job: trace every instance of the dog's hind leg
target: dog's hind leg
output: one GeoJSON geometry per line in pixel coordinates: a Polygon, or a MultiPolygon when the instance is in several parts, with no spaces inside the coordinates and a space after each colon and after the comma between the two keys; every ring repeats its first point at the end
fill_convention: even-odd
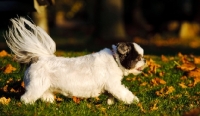
{"type": "MultiPolygon", "coordinates": [[[[38,99],[42,97],[44,99],[46,95],[44,95],[48,93],[44,93],[49,90],[50,85],[49,78],[48,78],[44,76],[49,76],[43,72],[42,73],[36,72],[30,74],[27,70],[24,78],[26,92],[21,96],[21,101],[25,103],[25,104],[29,104],[33,103],[38,99]]],[[[47,97],[46,98],[47,100],[47,97]]]]}
{"type": "Polygon", "coordinates": [[[132,92],[127,89],[124,85],[121,85],[121,82],[117,82],[113,83],[108,83],[106,86],[106,90],[116,98],[122,101],[127,104],[135,103],[135,104],[139,102],[139,100],[136,96],[132,94],[132,92]]]}

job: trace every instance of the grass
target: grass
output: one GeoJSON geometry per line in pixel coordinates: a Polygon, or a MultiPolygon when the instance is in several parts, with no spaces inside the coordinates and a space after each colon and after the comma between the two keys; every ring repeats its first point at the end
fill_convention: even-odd
{"type": "MultiPolygon", "coordinates": [[[[177,69],[177,65],[181,65],[182,61],[180,60],[183,58],[176,56],[166,56],[162,57],[156,56],[145,56],[149,63],[147,67],[142,74],[136,76],[132,75],[127,76],[123,79],[122,83],[126,85],[140,100],[140,104],[134,105],[136,104],[126,105],[121,102],[117,100],[114,105],[107,105],[106,101],[107,97],[106,95],[102,94],[99,98],[81,99],[80,102],[74,101],[70,98],[67,98],[61,95],[57,94],[57,102],[53,104],[43,102],[39,100],[33,105],[25,105],[21,103],[19,99],[21,94],[23,94],[24,90],[21,84],[23,76],[24,71],[27,66],[15,62],[11,56],[5,56],[0,58],[0,112],[0,116],[7,116],[11,115],[20,116],[61,116],[93,116],[97,115],[126,116],[149,115],[147,116],[166,115],[171,115],[176,116],[183,115],[184,113],[196,108],[200,107],[200,102],[199,98],[200,94],[200,83],[193,85],[191,85],[195,82],[194,78],[189,77],[186,72],[178,68],[177,69]],[[8,64],[10,64],[17,69],[7,74],[4,73],[5,69],[8,64]],[[8,102],[1,100],[4,96],[8,102]],[[184,83],[185,87],[180,86],[180,83],[184,83]],[[163,59],[167,59],[167,61],[163,59]],[[10,90],[14,89],[14,91],[10,90]]],[[[82,52],[57,52],[57,55],[62,56],[66,56],[70,57],[79,56],[89,53],[84,51],[82,52]]],[[[191,61],[192,57],[187,56],[188,60],[191,61]]],[[[198,63],[197,66],[198,69],[198,63]]]]}

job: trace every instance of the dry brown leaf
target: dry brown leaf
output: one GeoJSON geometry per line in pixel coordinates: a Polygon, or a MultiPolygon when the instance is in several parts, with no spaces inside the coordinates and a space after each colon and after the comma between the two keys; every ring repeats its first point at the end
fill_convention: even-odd
{"type": "Polygon", "coordinates": [[[63,101],[63,99],[58,97],[55,97],[56,101],[59,102],[63,101]]]}
{"type": "Polygon", "coordinates": [[[8,64],[5,68],[4,73],[7,74],[8,74],[16,70],[17,69],[10,64],[8,64]]]}
{"type": "Polygon", "coordinates": [[[152,107],[150,107],[150,110],[153,111],[158,110],[158,109],[157,105],[158,101],[154,101],[154,103],[152,107]]]}
{"type": "Polygon", "coordinates": [[[161,56],[161,60],[164,62],[168,62],[169,60],[166,56],[162,55],[161,56]]]}
{"type": "Polygon", "coordinates": [[[178,57],[182,58],[183,56],[181,52],[179,52],[178,55],[178,57]]]}
{"type": "Polygon", "coordinates": [[[143,107],[141,103],[138,103],[137,106],[139,106],[141,111],[144,113],[146,113],[146,111],[143,107]]]}
{"type": "Polygon", "coordinates": [[[200,114],[200,108],[196,108],[191,110],[190,111],[183,114],[183,116],[199,116],[200,114]]]}
{"type": "Polygon", "coordinates": [[[78,104],[80,103],[81,99],[74,96],[72,98],[75,103],[78,104]]]}
{"type": "Polygon", "coordinates": [[[186,88],[188,87],[184,84],[186,83],[181,82],[183,83],[179,83],[179,86],[181,86],[181,88],[186,88]]]}
{"type": "Polygon", "coordinates": [[[5,92],[8,92],[8,85],[5,85],[3,88],[4,93],[5,92]]]}
{"type": "Polygon", "coordinates": [[[163,88],[159,91],[156,91],[156,95],[159,96],[164,96],[169,94],[175,91],[174,87],[172,86],[168,86],[170,87],[166,86],[168,87],[163,88]]]}
{"type": "Polygon", "coordinates": [[[3,57],[8,56],[8,53],[4,50],[3,49],[0,53],[0,57],[3,57]]]}
{"type": "Polygon", "coordinates": [[[191,63],[185,63],[179,66],[176,67],[184,71],[191,71],[195,69],[196,67],[196,65],[190,62],[191,63]]]}
{"type": "Polygon", "coordinates": [[[151,59],[147,61],[147,65],[149,68],[149,73],[151,74],[152,73],[156,73],[157,69],[158,68],[162,67],[160,65],[155,63],[152,59],[151,59]]]}
{"type": "Polygon", "coordinates": [[[23,80],[21,83],[21,87],[25,88],[25,85],[23,80]]]}
{"type": "Polygon", "coordinates": [[[200,64],[200,57],[194,57],[194,63],[196,64],[200,64]]]}
{"type": "Polygon", "coordinates": [[[152,79],[151,82],[153,85],[154,86],[161,84],[166,84],[166,82],[162,79],[155,77],[157,78],[152,79]]]}
{"type": "Polygon", "coordinates": [[[188,75],[188,76],[193,78],[194,80],[194,86],[198,83],[200,82],[200,68],[198,68],[194,70],[189,72],[188,75]]]}
{"type": "Polygon", "coordinates": [[[161,77],[165,76],[164,75],[164,72],[160,72],[159,75],[161,77]]]}
{"type": "Polygon", "coordinates": [[[139,85],[141,86],[145,86],[149,83],[146,82],[144,82],[139,85]]]}
{"type": "Polygon", "coordinates": [[[0,103],[4,105],[8,105],[11,100],[10,98],[6,99],[5,97],[1,97],[0,99],[0,103]]]}

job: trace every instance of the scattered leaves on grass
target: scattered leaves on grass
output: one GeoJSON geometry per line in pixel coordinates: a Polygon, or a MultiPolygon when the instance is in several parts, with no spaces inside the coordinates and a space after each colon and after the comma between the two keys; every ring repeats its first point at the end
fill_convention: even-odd
{"type": "Polygon", "coordinates": [[[159,91],[156,91],[156,95],[159,96],[163,97],[164,96],[169,94],[175,91],[175,88],[172,86],[167,86],[163,88],[159,91]]]}
{"type": "Polygon", "coordinates": [[[0,99],[0,103],[4,105],[8,105],[11,100],[10,98],[6,99],[8,98],[2,97],[0,99]]]}
{"type": "Polygon", "coordinates": [[[5,68],[4,73],[7,74],[11,73],[17,69],[10,64],[8,64],[5,68]]]}

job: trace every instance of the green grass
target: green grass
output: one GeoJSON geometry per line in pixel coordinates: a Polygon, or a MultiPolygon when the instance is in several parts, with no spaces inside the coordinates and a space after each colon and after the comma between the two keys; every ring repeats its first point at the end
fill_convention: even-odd
{"type": "MultiPolygon", "coordinates": [[[[20,85],[23,75],[26,66],[20,64],[13,61],[12,57],[6,56],[8,57],[0,57],[0,98],[3,97],[9,98],[12,100],[6,105],[0,103],[0,116],[13,116],[11,115],[20,116],[81,116],[93,116],[97,115],[120,116],[130,116],[147,115],[151,116],[164,115],[170,115],[177,116],[181,115],[186,112],[190,111],[192,109],[200,107],[200,82],[193,87],[182,88],[179,83],[183,82],[187,84],[193,83],[193,79],[188,77],[184,80],[180,78],[185,75],[187,76],[185,72],[177,68],[177,64],[173,61],[180,63],[180,58],[174,55],[173,58],[167,62],[162,61],[161,57],[149,56],[148,55],[147,60],[152,59],[156,62],[155,63],[161,65],[153,72],[148,66],[144,71],[144,73],[136,76],[130,75],[124,78],[122,82],[124,84],[141,100],[139,105],[132,104],[130,105],[126,105],[121,102],[117,100],[114,105],[107,105],[106,100],[107,100],[107,96],[103,94],[99,96],[99,100],[94,98],[86,99],[81,100],[79,104],[74,102],[71,98],[67,98],[59,94],[56,96],[62,99],[62,101],[58,101],[53,104],[43,102],[39,100],[33,105],[25,105],[19,101],[20,95],[24,92],[20,85]],[[4,74],[4,70],[7,64],[10,64],[14,67],[18,69],[13,72],[8,74],[4,74]],[[168,94],[164,90],[163,95],[157,95],[155,91],[160,91],[164,88],[170,87],[171,85],[175,90],[168,94]],[[154,85],[151,80],[156,78],[156,77],[164,80],[167,84],[160,84],[154,85]],[[13,87],[17,92],[12,92],[10,91],[13,87]],[[8,86],[7,90],[3,90],[7,84],[8,86]],[[147,83],[143,85],[143,83],[147,83]]],[[[85,51],[83,52],[59,52],[56,54],[70,57],[73,56],[78,56],[83,55],[88,53],[85,51]]]]}

